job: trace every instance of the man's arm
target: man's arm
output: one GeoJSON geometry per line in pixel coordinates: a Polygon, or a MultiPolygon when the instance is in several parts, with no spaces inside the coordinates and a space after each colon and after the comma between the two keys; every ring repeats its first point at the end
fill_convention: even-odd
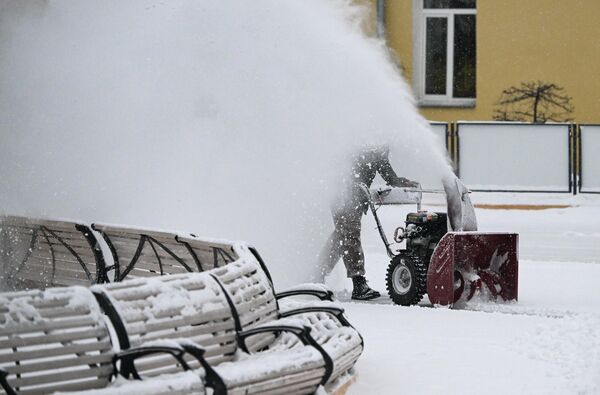
{"type": "Polygon", "coordinates": [[[382,160],[379,163],[377,170],[386,183],[391,186],[398,187],[408,187],[415,188],[421,185],[417,182],[413,181],[403,177],[398,177],[391,165],[389,161],[388,155],[387,153],[382,156],[382,160]]]}

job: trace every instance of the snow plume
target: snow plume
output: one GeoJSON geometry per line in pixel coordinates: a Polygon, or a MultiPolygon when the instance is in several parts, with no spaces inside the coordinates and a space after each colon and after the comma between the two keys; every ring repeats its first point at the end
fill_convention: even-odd
{"type": "Polygon", "coordinates": [[[418,115],[409,92],[381,42],[364,36],[359,25],[367,10],[342,0],[237,1],[153,0],[0,0],[0,212],[118,223],[182,230],[205,236],[246,239],[261,251],[279,283],[297,282],[307,277],[326,235],[332,228],[328,205],[349,153],[366,144],[391,144],[391,160],[399,174],[415,179],[438,178],[450,170],[425,121],[418,115]]]}

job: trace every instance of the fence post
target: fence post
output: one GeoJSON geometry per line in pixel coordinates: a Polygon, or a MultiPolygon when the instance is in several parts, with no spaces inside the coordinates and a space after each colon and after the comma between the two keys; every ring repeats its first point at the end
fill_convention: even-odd
{"type": "Polygon", "coordinates": [[[460,160],[459,143],[459,126],[458,122],[451,122],[452,134],[452,139],[453,143],[452,148],[452,155],[453,161],[454,171],[457,177],[460,178],[460,168],[459,164],[460,160]]]}
{"type": "Polygon", "coordinates": [[[575,152],[576,158],[575,162],[576,168],[574,173],[576,178],[575,182],[575,186],[577,190],[577,193],[581,193],[582,185],[582,154],[581,125],[576,123],[575,128],[576,137],[575,142],[575,152]]]}
{"type": "Polygon", "coordinates": [[[570,191],[574,196],[576,193],[576,165],[575,167],[576,158],[575,129],[575,124],[571,123],[569,126],[569,138],[568,142],[569,156],[569,165],[570,191]]]}

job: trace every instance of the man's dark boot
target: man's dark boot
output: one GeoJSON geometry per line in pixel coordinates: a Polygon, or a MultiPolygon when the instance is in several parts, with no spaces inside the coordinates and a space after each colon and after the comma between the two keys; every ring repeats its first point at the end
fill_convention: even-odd
{"type": "Polygon", "coordinates": [[[353,282],[353,286],[352,299],[359,300],[369,300],[377,298],[381,296],[380,293],[372,289],[368,286],[367,281],[364,276],[356,276],[352,278],[353,282]]]}

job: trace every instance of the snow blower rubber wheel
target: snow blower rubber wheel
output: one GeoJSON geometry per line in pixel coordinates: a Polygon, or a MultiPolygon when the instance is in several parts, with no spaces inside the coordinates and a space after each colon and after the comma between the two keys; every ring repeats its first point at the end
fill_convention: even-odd
{"type": "Polygon", "coordinates": [[[393,258],[388,267],[386,278],[386,285],[389,296],[395,304],[406,306],[415,305],[421,300],[426,291],[427,265],[418,257],[408,254],[402,253],[393,258]]]}

